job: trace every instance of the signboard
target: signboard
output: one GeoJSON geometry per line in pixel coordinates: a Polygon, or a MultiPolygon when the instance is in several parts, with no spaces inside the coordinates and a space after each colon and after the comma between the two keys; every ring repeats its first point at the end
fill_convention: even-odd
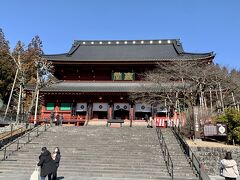
{"type": "Polygon", "coordinates": [[[135,76],[134,73],[129,72],[125,72],[124,74],[123,72],[123,80],[135,80],[135,76]]]}
{"type": "Polygon", "coordinates": [[[220,136],[227,136],[227,125],[225,124],[216,124],[217,128],[217,135],[220,136]]]}
{"type": "Polygon", "coordinates": [[[82,112],[87,111],[87,103],[77,103],[76,108],[76,112],[82,112]]]}
{"type": "Polygon", "coordinates": [[[227,125],[225,124],[217,124],[215,125],[212,124],[208,125],[204,125],[204,136],[227,136],[227,125]]]}
{"type": "Polygon", "coordinates": [[[131,72],[116,72],[112,73],[112,80],[124,80],[128,81],[129,80],[130,81],[135,80],[135,73],[131,72]]]}

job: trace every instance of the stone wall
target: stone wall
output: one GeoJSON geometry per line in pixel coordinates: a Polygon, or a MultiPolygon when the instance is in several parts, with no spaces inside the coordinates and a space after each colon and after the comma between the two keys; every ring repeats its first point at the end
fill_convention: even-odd
{"type": "Polygon", "coordinates": [[[238,165],[238,169],[240,170],[240,147],[227,148],[225,147],[191,147],[191,148],[196,156],[197,156],[200,162],[204,164],[204,168],[210,176],[211,175],[219,175],[220,163],[221,159],[223,159],[224,158],[227,151],[228,151],[232,152],[232,156],[235,161],[236,161],[238,165]]]}

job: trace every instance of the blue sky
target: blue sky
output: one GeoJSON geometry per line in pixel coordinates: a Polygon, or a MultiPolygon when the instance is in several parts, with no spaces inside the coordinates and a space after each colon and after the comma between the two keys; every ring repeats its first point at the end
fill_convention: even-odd
{"type": "Polygon", "coordinates": [[[240,69],[240,9],[240,0],[20,0],[2,0],[1,3],[0,29],[1,27],[10,43],[12,49],[19,39],[27,45],[34,35],[39,35],[43,43],[45,54],[65,53],[69,50],[72,44],[73,40],[108,40],[125,39],[129,40],[138,39],[180,39],[186,52],[207,52],[214,51],[216,54],[215,62],[219,64],[234,68],[240,69]]]}

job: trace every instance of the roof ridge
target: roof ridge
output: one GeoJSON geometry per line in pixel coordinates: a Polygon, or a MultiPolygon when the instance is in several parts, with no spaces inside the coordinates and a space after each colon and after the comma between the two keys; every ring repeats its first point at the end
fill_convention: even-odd
{"type": "Polygon", "coordinates": [[[81,41],[143,41],[141,40],[146,41],[150,41],[151,40],[155,41],[162,40],[167,40],[165,41],[170,40],[179,41],[179,39],[114,39],[116,40],[112,39],[114,40],[110,39],[107,39],[103,40],[105,39],[99,40],[88,40],[84,39],[86,40],[82,39],[84,40],[74,40],[74,43],[81,41]]]}
{"type": "Polygon", "coordinates": [[[73,46],[71,47],[75,47],[80,44],[81,45],[127,45],[144,44],[173,44],[177,44],[179,43],[179,39],[146,39],[138,40],[74,40],[73,46]]]}

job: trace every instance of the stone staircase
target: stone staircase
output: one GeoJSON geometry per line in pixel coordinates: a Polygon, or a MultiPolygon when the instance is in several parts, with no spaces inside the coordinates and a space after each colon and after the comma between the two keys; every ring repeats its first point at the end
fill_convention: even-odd
{"type": "MultiPolygon", "coordinates": [[[[92,179],[100,179],[104,180],[109,179],[160,179],[164,180],[171,179],[168,173],[159,145],[155,129],[149,129],[145,127],[126,127],[118,128],[98,126],[89,126],[85,127],[57,127],[51,128],[32,141],[19,151],[14,153],[6,160],[0,162],[0,180],[28,180],[35,167],[40,153],[41,147],[46,146],[51,152],[56,146],[60,147],[62,157],[58,171],[58,175],[59,179],[69,180],[92,179]]],[[[172,150],[174,165],[178,165],[174,171],[174,179],[180,180],[191,179],[196,179],[183,154],[180,150],[175,149],[177,146],[176,141],[167,130],[164,133],[169,144],[175,144],[168,147],[172,150]]]]}
{"type": "Polygon", "coordinates": [[[171,129],[169,128],[164,128],[166,129],[161,129],[165,141],[170,154],[172,160],[174,165],[174,176],[177,177],[180,175],[181,176],[183,176],[194,179],[198,179],[192,168],[190,165],[189,161],[183,152],[183,151],[171,129]]]}

